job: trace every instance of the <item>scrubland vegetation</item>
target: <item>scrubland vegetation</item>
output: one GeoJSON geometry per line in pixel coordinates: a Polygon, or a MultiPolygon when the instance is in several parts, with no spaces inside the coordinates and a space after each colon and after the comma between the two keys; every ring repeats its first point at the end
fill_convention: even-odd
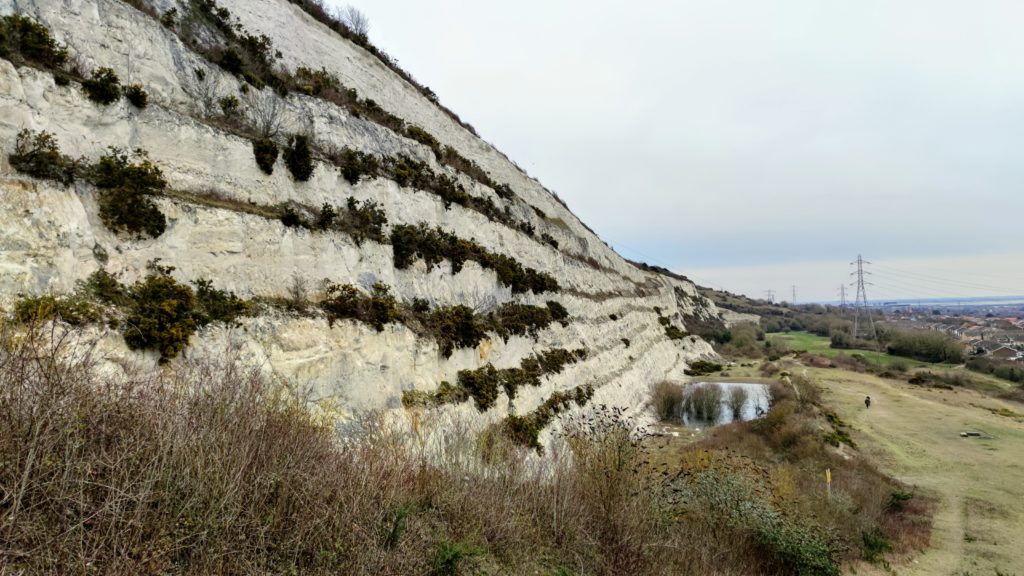
{"type": "Polygon", "coordinates": [[[1019,363],[1014,363],[986,358],[976,357],[970,359],[966,362],[966,366],[970,369],[977,372],[985,374],[989,374],[1007,381],[1024,385],[1024,367],[1019,363]]]}
{"type": "Polygon", "coordinates": [[[541,458],[516,443],[529,444],[531,426],[588,397],[586,388],[554,396],[534,413],[501,424],[513,432],[513,441],[494,430],[478,436],[457,427],[437,436],[427,423],[415,431],[372,415],[346,425],[340,437],[329,414],[311,410],[297,391],[266,381],[229,360],[184,364],[160,377],[117,376],[98,369],[88,344],[72,333],[38,331],[15,335],[7,328],[0,336],[0,529],[5,544],[1,561],[12,571],[66,572],[85,567],[106,574],[171,573],[453,574],[472,573],[610,574],[838,574],[841,562],[926,543],[923,502],[860,460],[840,458],[820,437],[817,399],[805,383],[798,396],[778,390],[770,414],[760,421],[723,427],[695,446],[666,445],[663,438],[646,436],[616,411],[593,410],[571,420],[541,458]],[[822,491],[821,468],[831,465],[836,481],[831,499],[822,491]]]}
{"type": "MultiPolygon", "coordinates": [[[[887,554],[925,548],[930,534],[929,503],[905,486],[878,471],[856,451],[849,425],[823,404],[818,387],[805,378],[786,379],[770,386],[770,409],[763,418],[709,428],[705,436],[694,442],[671,436],[647,440],[654,449],[652,459],[668,469],[681,462],[686,485],[679,497],[684,508],[694,507],[723,523],[718,531],[721,548],[737,558],[759,557],[771,559],[764,564],[748,563],[750,573],[763,573],[766,563],[786,574],[837,574],[844,563],[857,561],[884,562],[887,554]],[[831,493],[826,489],[824,471],[830,469],[834,480],[831,493]],[[705,492],[695,494],[687,490],[696,487],[705,492]]],[[[661,421],[677,422],[684,411],[705,422],[717,420],[719,410],[741,407],[743,391],[723,402],[723,390],[714,384],[683,385],[663,381],[652,387],[651,404],[661,421]]]]}

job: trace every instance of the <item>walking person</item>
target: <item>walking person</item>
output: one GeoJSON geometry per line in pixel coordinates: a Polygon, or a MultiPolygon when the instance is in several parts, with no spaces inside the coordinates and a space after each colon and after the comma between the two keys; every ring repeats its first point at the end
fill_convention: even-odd
{"type": "Polygon", "coordinates": [[[871,400],[870,396],[866,396],[864,402],[866,409],[869,409],[871,404],[871,400]]]}

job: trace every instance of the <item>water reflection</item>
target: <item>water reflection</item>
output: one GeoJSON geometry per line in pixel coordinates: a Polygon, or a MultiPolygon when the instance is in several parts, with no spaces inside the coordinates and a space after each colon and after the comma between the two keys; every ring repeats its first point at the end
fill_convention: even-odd
{"type": "Polygon", "coordinates": [[[768,388],[767,384],[747,383],[728,383],[708,382],[695,384],[686,388],[686,394],[680,409],[680,419],[685,426],[706,426],[727,424],[737,420],[748,421],[762,416],[768,411],[770,404],[768,388]]]}

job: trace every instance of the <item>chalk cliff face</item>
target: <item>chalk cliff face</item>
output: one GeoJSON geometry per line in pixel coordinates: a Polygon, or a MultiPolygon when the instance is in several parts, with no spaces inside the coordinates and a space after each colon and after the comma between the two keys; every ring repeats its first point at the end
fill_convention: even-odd
{"type": "MultiPolygon", "coordinates": [[[[231,343],[248,359],[349,411],[373,408],[401,409],[404,390],[434,391],[442,381],[456,382],[458,371],[492,364],[498,368],[514,367],[531,354],[554,348],[587,349],[587,358],[543,379],[541,387],[523,387],[512,402],[503,397],[482,419],[532,411],[554,392],[590,383],[594,402],[640,408],[650,382],[680,377],[688,362],[714,353],[707,343],[693,335],[670,340],[661,317],[685,331],[690,318],[715,319],[720,313],[687,282],[636,268],[608,247],[549,192],[370,53],[285,0],[219,0],[249,33],[268,35],[284,69],[323,69],[392,115],[421,128],[515,192],[511,198],[437,160],[432,148],[324,99],[294,92],[282,98],[265,89],[261,94],[183,42],[182,32],[120,0],[0,0],[0,15],[23,14],[46,26],[83,71],[106,65],[116,71],[124,84],[140,83],[149,94],[149,107],[139,110],[123,99],[104,107],[88,100],[76,82],[61,87],[50,72],[0,59],[0,300],[8,310],[21,295],[71,293],[78,282],[102,267],[129,283],[146,275],[146,263],[158,258],[182,281],[204,278],[245,298],[287,296],[295,285],[304,285],[315,300],[326,280],[369,290],[376,281],[387,284],[400,303],[422,297],[433,306],[465,304],[484,314],[507,302],[542,305],[557,300],[570,313],[566,325],[554,323],[532,336],[490,337],[474,348],[458,348],[446,359],[432,338],[417,335],[403,323],[387,323],[382,331],[353,319],[330,323],[318,314],[299,316],[269,309],[231,326],[213,323],[193,335],[184,356],[216,354],[231,343]],[[382,177],[364,178],[353,186],[332,163],[318,161],[311,180],[297,183],[280,161],[269,176],[254,163],[252,141],[211,120],[211,100],[237,94],[243,104],[254,98],[280,98],[285,132],[309,132],[318,150],[347,148],[382,156],[404,155],[458,181],[471,197],[490,199],[508,217],[505,223],[458,203],[448,206],[435,194],[382,177]],[[133,239],[109,231],[99,218],[95,188],[82,181],[68,187],[13,171],[7,157],[22,129],[53,132],[64,155],[95,160],[111,146],[145,150],[167,178],[168,190],[154,199],[167,221],[167,230],[155,238],[133,239]],[[369,240],[358,243],[345,234],[292,227],[242,206],[345,204],[348,197],[377,202],[387,215],[388,225],[428,223],[557,279],[559,291],[514,293],[492,271],[469,261],[455,274],[448,259],[432,269],[421,261],[398,270],[391,246],[369,240]],[[528,223],[533,235],[507,222],[528,223]]],[[[128,351],[118,332],[97,326],[106,354],[117,361],[157,369],[156,353],[128,351]]],[[[158,16],[173,8],[188,15],[189,3],[155,0],[148,4],[158,16]]],[[[440,410],[479,414],[470,402],[440,410]]]]}

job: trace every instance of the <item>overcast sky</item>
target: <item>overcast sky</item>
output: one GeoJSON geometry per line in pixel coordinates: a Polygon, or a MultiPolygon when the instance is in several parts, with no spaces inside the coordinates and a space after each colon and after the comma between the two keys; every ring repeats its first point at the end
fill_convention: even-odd
{"type": "Polygon", "coordinates": [[[625,256],[666,266],[705,284],[761,297],[770,288],[787,300],[795,283],[798,301],[833,299],[858,253],[876,263],[871,299],[1024,293],[1024,51],[1024,1],[809,0],[595,1],[364,0],[356,5],[370,18],[370,37],[490,141],[566,200],[571,209],[625,256]]]}

